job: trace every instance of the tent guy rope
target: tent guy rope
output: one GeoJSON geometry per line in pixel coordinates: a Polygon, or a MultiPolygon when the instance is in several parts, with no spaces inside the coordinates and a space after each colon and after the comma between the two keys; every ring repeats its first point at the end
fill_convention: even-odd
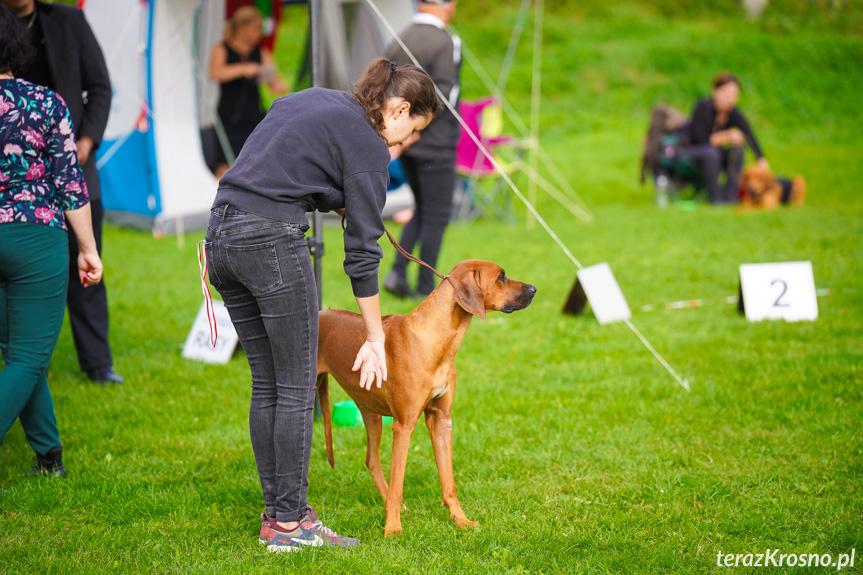
{"type": "MultiPolygon", "coordinates": [[[[444,95],[438,86],[434,86],[440,99],[462,126],[478,148],[489,160],[514,193],[575,266],[580,270],[584,267],[568,248],[531,203],[526,198],[490,152],[482,143],[479,138],[467,125],[465,121],[444,95]]],[[[629,319],[624,322],[660,363],[686,391],[690,391],[688,380],[681,378],[668,362],[661,356],[629,319]]],[[[373,0],[363,0],[372,10],[383,25],[415,65],[421,67],[415,56],[405,44],[398,33],[384,16],[373,0]]]]}

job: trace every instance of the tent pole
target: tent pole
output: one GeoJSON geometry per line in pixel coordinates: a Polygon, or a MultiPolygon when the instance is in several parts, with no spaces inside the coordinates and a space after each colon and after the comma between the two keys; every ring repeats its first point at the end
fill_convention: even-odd
{"type": "MultiPolygon", "coordinates": [[[[531,119],[529,147],[529,165],[532,173],[537,173],[540,111],[541,79],[542,51],[543,5],[543,0],[535,0],[533,46],[533,64],[531,106],[531,119]]],[[[531,204],[535,206],[537,202],[537,188],[536,181],[531,178],[528,183],[528,198],[531,204]]],[[[529,211],[527,217],[527,228],[533,228],[535,221],[529,211]]]]}
{"type": "MultiPolygon", "coordinates": [[[[309,0],[308,4],[309,8],[310,61],[310,87],[321,87],[322,79],[321,68],[322,62],[320,28],[321,0],[309,0]]],[[[309,249],[313,259],[315,280],[319,310],[322,309],[322,258],[324,254],[323,219],[321,212],[316,210],[313,214],[312,235],[308,240],[309,249]]],[[[319,420],[322,416],[322,410],[317,392],[315,396],[314,418],[319,420]]]]}
{"type": "MultiPolygon", "coordinates": [[[[321,87],[321,49],[320,24],[321,0],[309,0],[309,32],[311,39],[311,51],[310,82],[312,87],[321,87]]],[[[321,260],[324,254],[323,239],[323,217],[319,211],[315,211],[313,217],[313,233],[309,245],[311,253],[314,259],[314,269],[317,291],[319,309],[322,309],[322,264],[321,260]]]]}
{"type": "Polygon", "coordinates": [[[175,219],[175,230],[177,238],[177,242],[178,250],[182,251],[185,247],[185,237],[184,220],[182,215],[178,215],[175,219]]]}
{"type": "Polygon", "coordinates": [[[510,40],[498,80],[493,95],[499,98],[503,94],[511,72],[517,48],[521,38],[522,33],[529,9],[530,0],[523,0],[518,13],[516,22],[512,32],[510,40]]]}

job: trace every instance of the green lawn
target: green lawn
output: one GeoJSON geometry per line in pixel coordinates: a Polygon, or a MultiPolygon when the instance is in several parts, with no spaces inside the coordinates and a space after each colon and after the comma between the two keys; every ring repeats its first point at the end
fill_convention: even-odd
{"type": "MultiPolygon", "coordinates": [[[[249,398],[248,367],[240,350],[226,367],[182,360],[179,350],[202,300],[193,246],[202,234],[188,234],[181,250],[173,237],[157,240],[145,233],[106,226],[104,255],[112,318],[112,340],[117,370],[128,379],[124,387],[104,388],[88,383],[78,373],[68,326],[63,329],[52,363],[50,380],[70,476],[66,480],[24,479],[32,454],[17,423],[0,449],[0,573],[256,573],[317,571],[327,573],[747,573],[765,569],[717,567],[717,553],[843,554],[856,549],[855,573],[863,571],[863,402],[861,396],[863,277],[863,150],[861,9],[858,3],[778,2],[761,22],[749,21],[730,0],[711,8],[679,9],[671,2],[579,3],[547,1],[541,140],[596,216],[593,225],[581,224],[542,195],[538,208],[583,265],[609,262],[634,313],[633,322],[693,387],[686,394],[623,324],[599,326],[592,316],[567,317],[560,312],[577,270],[539,227],[511,226],[488,220],[449,228],[439,266],[445,272],[463,258],[493,259],[512,277],[538,286],[538,294],[528,310],[474,321],[458,357],[459,387],[453,412],[455,475],[463,508],[481,527],[463,532],[452,525],[441,502],[428,433],[422,424],[413,438],[407,470],[402,536],[383,539],[384,508],[365,466],[363,428],[335,428],[336,471],[326,463],[322,428],[316,424],[308,499],[332,527],[363,540],[356,552],[311,549],[288,556],[268,555],[256,542],[261,499],[246,423],[249,398]],[[641,140],[652,103],[664,101],[688,110],[719,68],[735,69],[743,81],[742,103],[776,171],[805,174],[811,193],[804,208],[744,214],[730,208],[657,209],[637,178],[641,140]],[[735,294],[740,263],[812,260],[817,287],[832,290],[818,300],[820,318],[813,323],[748,322],[718,298],[735,294]],[[687,310],[640,312],[642,306],[698,297],[713,303],[687,310]]],[[[462,2],[458,31],[494,74],[502,59],[518,3],[510,0],[495,7],[462,2]]],[[[326,229],[324,305],[356,309],[341,263],[340,229],[326,229]]],[[[530,55],[526,38],[509,84],[511,100],[528,118],[530,55]]],[[[471,99],[485,94],[477,77],[465,68],[464,95],[471,99]]],[[[412,305],[382,295],[384,313],[407,313],[412,305]]],[[[767,572],[822,573],[827,568],[782,567],[767,572]]],[[[385,432],[383,450],[386,467],[391,440],[385,432]]],[[[384,243],[386,270],[394,251],[384,243]]],[[[335,402],[346,396],[334,385],[335,402]]],[[[297,27],[303,14],[291,8],[297,27]]]]}

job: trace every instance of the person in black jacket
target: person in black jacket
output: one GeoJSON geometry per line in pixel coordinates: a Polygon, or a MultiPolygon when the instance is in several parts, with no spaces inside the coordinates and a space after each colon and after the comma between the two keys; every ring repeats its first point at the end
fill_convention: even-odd
{"type": "MultiPolygon", "coordinates": [[[[20,77],[30,82],[48,87],[61,95],[68,106],[77,140],[77,153],[89,191],[93,228],[98,250],[101,255],[103,212],[95,152],[101,141],[109,116],[112,93],[107,67],[99,45],[81,10],[59,4],[48,4],[31,0],[0,0],[15,12],[30,31],[36,57],[20,77]]],[[[69,252],[70,266],[67,306],[80,368],[90,379],[99,383],[122,383],[123,379],[113,369],[113,362],[108,337],[109,323],[107,293],[104,282],[84,289],[77,276],[78,244],[70,230],[69,252]]]]}
{"type": "Polygon", "coordinates": [[[414,65],[400,67],[382,58],[373,62],[357,84],[355,94],[320,88],[307,89],[277,99],[245,143],[233,166],[221,177],[205,239],[210,282],[222,296],[249,363],[252,383],[249,428],[265,505],[259,540],[272,552],[295,551],[309,545],[356,546],[356,539],[343,537],[324,527],[307,501],[318,344],[318,305],[314,274],[304,234],[309,228],[305,214],[315,210],[344,210],[344,266],[366,328],[366,340],[359,351],[353,370],[360,370],[360,385],[366,389],[387,379],[386,356],[379,298],[378,269],[383,252],[377,241],[385,231],[382,216],[388,179],[389,149],[399,145],[428,125],[440,105],[429,75],[414,65]]]}
{"type": "Polygon", "coordinates": [[[743,144],[747,144],[761,165],[767,166],[767,162],[746,118],[736,105],[740,94],[740,83],[737,77],[729,72],[722,72],[715,77],[712,86],[711,97],[700,100],[695,105],[689,129],[689,145],[681,149],[681,154],[691,157],[700,166],[704,183],[707,188],[710,202],[716,204],[738,202],[738,184],[744,156],[743,144]],[[720,187],[719,176],[723,171],[727,174],[724,186],[720,187]]]}
{"type": "MultiPolygon", "coordinates": [[[[450,218],[455,181],[456,148],[460,134],[459,122],[451,112],[445,108],[432,122],[419,140],[401,154],[401,164],[415,199],[415,213],[403,230],[399,244],[411,253],[416,243],[420,242],[420,259],[434,267],[437,261],[446,227],[450,218]]],[[[448,34],[446,27],[454,16],[456,8],[456,0],[418,0],[416,13],[410,26],[400,33],[400,37],[416,58],[420,66],[427,71],[452,106],[457,107],[459,96],[459,79],[461,63],[461,43],[459,37],[448,34]]],[[[398,253],[393,267],[383,283],[383,288],[399,297],[426,297],[435,287],[435,278],[431,270],[420,266],[417,291],[412,290],[407,280],[408,259],[398,253]]],[[[413,62],[397,42],[393,42],[386,50],[386,57],[402,64],[413,62]]]]}

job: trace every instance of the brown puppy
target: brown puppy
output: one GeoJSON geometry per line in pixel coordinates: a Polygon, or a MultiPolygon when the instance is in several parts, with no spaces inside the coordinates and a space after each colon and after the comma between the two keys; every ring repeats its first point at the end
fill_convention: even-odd
{"type": "Polygon", "coordinates": [[[806,193],[806,184],[804,178],[798,174],[790,181],[774,177],[770,170],[763,166],[756,164],[746,167],[741,174],[740,187],[744,192],[741,204],[745,207],[759,207],[767,209],[775,208],[783,204],[796,205],[803,205],[806,193]]]}
{"type": "Polygon", "coordinates": [[[385,536],[403,531],[400,518],[405,469],[410,439],[420,416],[423,412],[430,434],[442,491],[443,502],[459,528],[478,524],[467,519],[457,499],[452,466],[452,432],[451,409],[456,383],[455,357],[473,316],[484,318],[487,311],[510,312],[528,307],[536,291],[534,286],[508,279],[500,267],[488,261],[467,260],[458,264],[444,281],[412,312],[404,316],[390,315],[383,318],[386,341],[388,379],[380,388],[362,389],[359,385],[360,374],[351,370],[357,354],[366,337],[362,316],[353,312],[329,309],[320,313],[317,383],[324,419],[328,459],[334,468],[328,386],[328,374],[332,374],[360,408],[367,434],[366,463],[375,484],[385,501],[386,516],[385,536]],[[379,451],[384,415],[393,417],[393,446],[389,486],[382,470],[379,451]]]}

